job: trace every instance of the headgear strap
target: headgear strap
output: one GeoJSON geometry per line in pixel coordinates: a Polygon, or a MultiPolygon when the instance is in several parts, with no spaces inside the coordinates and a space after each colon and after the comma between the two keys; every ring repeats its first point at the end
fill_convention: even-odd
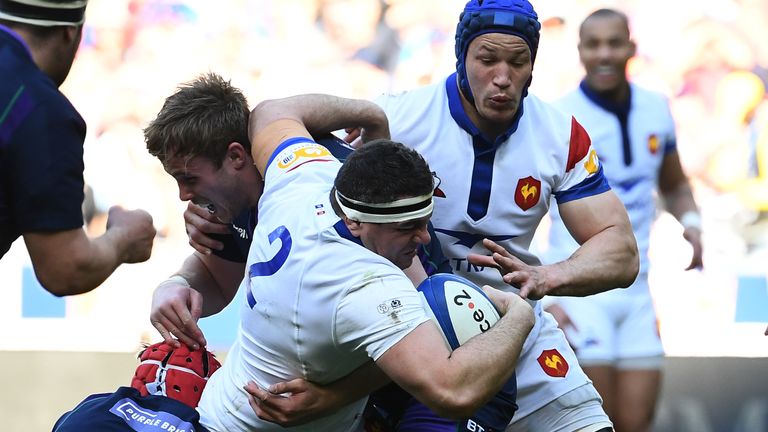
{"type": "Polygon", "coordinates": [[[384,203],[368,203],[347,198],[336,189],[335,194],[336,200],[345,215],[350,219],[358,222],[379,223],[395,223],[430,216],[433,210],[434,205],[431,192],[427,194],[415,197],[402,199],[384,203]]]}

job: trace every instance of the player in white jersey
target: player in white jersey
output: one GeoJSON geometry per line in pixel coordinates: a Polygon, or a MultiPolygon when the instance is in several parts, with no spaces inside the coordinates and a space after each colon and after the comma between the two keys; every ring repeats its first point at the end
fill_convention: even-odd
{"type": "MultiPolygon", "coordinates": [[[[700,220],[688,181],[682,169],[676,147],[674,123],[665,97],[628,82],[625,65],[635,52],[635,44],[630,38],[628,19],[623,13],[610,9],[600,9],[589,15],[580,27],[579,55],[587,74],[578,88],[555,103],[563,112],[574,115],[589,133],[610,184],[628,211],[640,252],[640,269],[638,277],[630,288],[620,291],[611,291],[584,298],[560,298],[548,309],[555,315],[574,346],[580,363],[604,399],[604,407],[619,431],[648,431],[651,427],[655,405],[660,389],[663,352],[653,304],[648,285],[648,250],[651,227],[656,216],[655,197],[657,190],[666,208],[684,225],[683,235],[692,245],[694,252],[688,269],[701,267],[702,256],[700,220]]],[[[555,262],[568,258],[578,247],[557,213],[553,210],[546,261],[555,262]]]]}
{"type": "MultiPolygon", "coordinates": [[[[434,85],[377,100],[389,117],[393,137],[420,151],[442,179],[432,222],[454,271],[480,284],[499,283],[499,274],[490,258],[485,268],[471,263],[466,257],[471,253],[483,253],[483,239],[488,238],[512,253],[514,263],[498,258],[512,274],[504,279],[531,301],[546,295],[586,295],[631,283],[637,271],[636,247],[625,212],[603,178],[602,169],[585,130],[574,120],[527,93],[538,40],[538,21],[528,2],[470,1],[457,26],[457,73],[434,85]],[[554,196],[572,230],[584,244],[579,254],[552,266],[542,266],[528,249],[537,225],[548,210],[550,196],[554,196]]],[[[507,430],[540,430],[555,431],[594,430],[611,426],[600,406],[599,397],[582,371],[555,321],[536,304],[536,325],[527,340],[517,368],[519,409],[507,430]]]]}
{"type": "MultiPolygon", "coordinates": [[[[249,382],[265,387],[277,381],[300,377],[322,384],[333,382],[374,362],[385,374],[438,413],[466,418],[499,389],[511,374],[523,342],[534,321],[529,306],[515,296],[491,289],[486,290],[502,312],[509,312],[491,329],[451,353],[434,323],[429,320],[412,282],[400,271],[414,264],[416,246],[429,240],[426,228],[432,209],[432,175],[423,159],[414,151],[387,140],[369,144],[369,150],[354,153],[336,176],[340,164],[325,148],[313,142],[307,129],[318,133],[356,124],[370,127],[373,135],[387,135],[386,118],[373,103],[316,95],[262,103],[252,112],[250,128],[254,163],[265,179],[264,191],[259,203],[259,218],[248,259],[240,330],[218,379],[210,380],[199,406],[202,423],[211,430],[283,430],[282,426],[260,420],[249,404],[249,394],[242,388],[249,382]],[[502,362],[506,367],[488,374],[491,365],[502,362]]],[[[216,165],[210,156],[183,148],[187,143],[174,141],[158,153],[167,171],[179,181],[181,197],[195,201],[212,199],[196,193],[204,192],[217,200],[213,211],[223,220],[231,219],[243,202],[231,171],[235,166],[227,158],[246,160],[239,153],[225,152],[225,160],[216,165]]],[[[332,431],[357,430],[365,398],[362,392],[354,403],[294,430],[332,431]]]]}
{"type": "Polygon", "coordinates": [[[551,315],[541,310],[537,300],[546,295],[583,296],[630,285],[638,272],[637,247],[625,209],[607,184],[587,133],[575,120],[527,93],[538,43],[540,25],[532,5],[524,0],[472,0],[465,6],[456,31],[457,72],[441,83],[377,100],[389,117],[392,136],[422,153],[442,181],[436,193],[433,222],[444,251],[453,264],[453,270],[480,284],[506,282],[511,290],[534,302],[536,323],[523,348],[517,371],[519,408],[507,431],[609,431],[612,425],[601,407],[601,398],[579,366],[572,351],[551,315]],[[582,245],[577,253],[563,261],[544,267],[528,249],[538,223],[547,212],[553,195],[568,227],[582,245]],[[490,257],[483,255],[487,247],[497,253],[490,257]]]}

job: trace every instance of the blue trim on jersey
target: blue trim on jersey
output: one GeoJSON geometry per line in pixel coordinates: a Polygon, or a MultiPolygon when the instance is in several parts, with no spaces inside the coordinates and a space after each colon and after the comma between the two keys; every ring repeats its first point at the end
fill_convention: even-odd
{"type": "Polygon", "coordinates": [[[604,174],[602,164],[599,169],[595,174],[588,177],[577,185],[565,191],[554,192],[554,195],[558,204],[562,204],[571,201],[591,196],[597,195],[601,193],[609,191],[611,188],[604,174]]]}
{"type": "Polygon", "coordinates": [[[456,79],[456,72],[447,77],[445,84],[450,113],[455,123],[472,136],[474,157],[471,183],[467,206],[467,214],[475,221],[480,220],[487,215],[490,200],[493,174],[493,169],[496,150],[509,139],[512,134],[516,131],[524,111],[524,106],[521,102],[508,130],[497,137],[493,142],[483,135],[464,110],[456,79]]]}
{"type": "Polygon", "coordinates": [[[315,143],[312,139],[305,137],[293,137],[284,141],[279,145],[277,147],[273,152],[268,161],[265,167],[269,167],[272,162],[277,155],[283,150],[291,145],[304,142],[309,143],[315,143]]]}
{"type": "Polygon", "coordinates": [[[631,85],[628,90],[628,97],[625,102],[617,104],[602,97],[595,91],[588,87],[586,80],[582,80],[579,86],[581,90],[588,99],[601,108],[615,115],[619,121],[622,138],[623,156],[625,167],[632,164],[633,157],[630,143],[628,127],[628,119],[631,107],[632,93],[631,85]]]}
{"type": "Polygon", "coordinates": [[[677,142],[675,138],[671,138],[666,140],[663,150],[663,154],[666,155],[677,151],[677,142]]]}
{"type": "Polygon", "coordinates": [[[339,220],[338,222],[333,225],[333,226],[336,231],[341,237],[353,242],[359,245],[364,247],[362,240],[358,237],[354,236],[349,230],[343,220],[339,220]]]}

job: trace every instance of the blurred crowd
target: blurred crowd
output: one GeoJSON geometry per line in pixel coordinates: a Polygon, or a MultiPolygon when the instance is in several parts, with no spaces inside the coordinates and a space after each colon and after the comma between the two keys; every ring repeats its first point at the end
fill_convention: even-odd
{"type": "MultiPolygon", "coordinates": [[[[89,123],[85,149],[86,182],[91,186],[96,214],[90,228],[97,232],[103,219],[98,213],[115,204],[150,210],[165,241],[187,243],[176,186],[145,148],[141,132],[177,85],[207,71],[217,72],[245,91],[252,106],[262,99],[309,92],[323,92],[352,97],[372,98],[383,92],[394,92],[442,79],[454,69],[454,29],[464,0],[131,0],[94,0],[89,3],[82,46],[70,75],[62,89],[89,123]]],[[[765,94],[768,72],[768,1],[761,0],[614,0],[532,0],[544,24],[531,92],[550,101],[577,85],[583,74],[576,49],[578,26],[584,16],[598,7],[615,7],[628,13],[638,53],[630,65],[631,80],[668,95],[677,124],[679,152],[704,214],[706,243],[712,253],[736,254],[747,257],[768,250],[768,105],[765,94]]]]}

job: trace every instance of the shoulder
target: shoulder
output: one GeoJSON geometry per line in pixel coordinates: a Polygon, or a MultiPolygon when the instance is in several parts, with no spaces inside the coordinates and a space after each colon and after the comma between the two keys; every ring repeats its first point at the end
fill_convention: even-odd
{"type": "Polygon", "coordinates": [[[397,93],[386,93],[380,95],[373,101],[378,105],[389,115],[393,111],[406,108],[415,109],[428,107],[434,98],[443,97],[445,94],[444,83],[443,81],[397,93]]]}

